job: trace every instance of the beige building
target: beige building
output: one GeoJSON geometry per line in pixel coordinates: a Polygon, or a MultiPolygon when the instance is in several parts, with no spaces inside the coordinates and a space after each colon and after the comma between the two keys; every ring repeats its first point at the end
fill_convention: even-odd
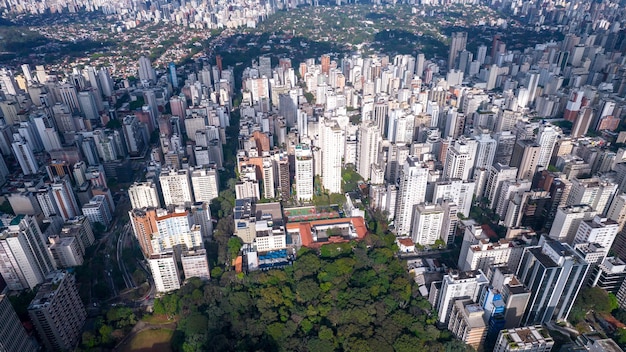
{"type": "Polygon", "coordinates": [[[483,308],[478,304],[474,303],[470,298],[465,300],[456,300],[454,304],[448,324],[448,328],[454,336],[467,344],[480,351],[486,337],[487,331],[484,315],[485,316],[483,308]]]}

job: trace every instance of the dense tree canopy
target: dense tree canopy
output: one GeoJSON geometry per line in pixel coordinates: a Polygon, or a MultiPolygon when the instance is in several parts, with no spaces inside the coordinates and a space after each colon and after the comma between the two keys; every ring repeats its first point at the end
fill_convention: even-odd
{"type": "Polygon", "coordinates": [[[253,272],[245,276],[226,270],[219,279],[206,284],[194,279],[176,293],[155,301],[155,313],[171,315],[177,314],[181,317],[173,348],[179,351],[203,350],[210,351],[407,351],[425,350],[440,351],[453,350],[456,345],[448,333],[438,330],[433,324],[436,318],[429,303],[419,295],[413,281],[407,274],[404,265],[394,256],[389,244],[394,242],[382,236],[371,235],[362,243],[334,244],[323,246],[320,252],[302,248],[294,265],[281,270],[253,272]]]}

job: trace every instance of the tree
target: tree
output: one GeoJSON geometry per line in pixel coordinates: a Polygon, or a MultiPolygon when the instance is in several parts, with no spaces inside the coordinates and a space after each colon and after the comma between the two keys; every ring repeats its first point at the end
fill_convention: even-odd
{"type": "Polygon", "coordinates": [[[233,258],[237,257],[243,244],[240,238],[236,236],[232,237],[228,240],[228,250],[229,258],[233,258]]]}

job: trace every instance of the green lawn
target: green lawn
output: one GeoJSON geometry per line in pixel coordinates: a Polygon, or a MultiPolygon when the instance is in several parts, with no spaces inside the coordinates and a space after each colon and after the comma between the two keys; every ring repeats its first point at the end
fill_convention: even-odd
{"type": "Polygon", "coordinates": [[[127,344],[121,347],[120,351],[125,352],[172,352],[170,341],[173,334],[173,330],[165,329],[158,329],[156,330],[146,330],[139,333],[127,344]]]}

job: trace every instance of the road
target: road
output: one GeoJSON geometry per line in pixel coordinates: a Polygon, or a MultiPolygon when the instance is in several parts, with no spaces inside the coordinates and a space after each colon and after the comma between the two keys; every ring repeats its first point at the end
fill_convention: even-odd
{"type": "Polygon", "coordinates": [[[138,287],[134,282],[131,274],[129,274],[126,264],[123,259],[122,254],[126,237],[130,234],[131,228],[130,223],[127,223],[123,228],[118,238],[116,251],[117,263],[125,283],[127,289],[132,289],[138,287]]]}

